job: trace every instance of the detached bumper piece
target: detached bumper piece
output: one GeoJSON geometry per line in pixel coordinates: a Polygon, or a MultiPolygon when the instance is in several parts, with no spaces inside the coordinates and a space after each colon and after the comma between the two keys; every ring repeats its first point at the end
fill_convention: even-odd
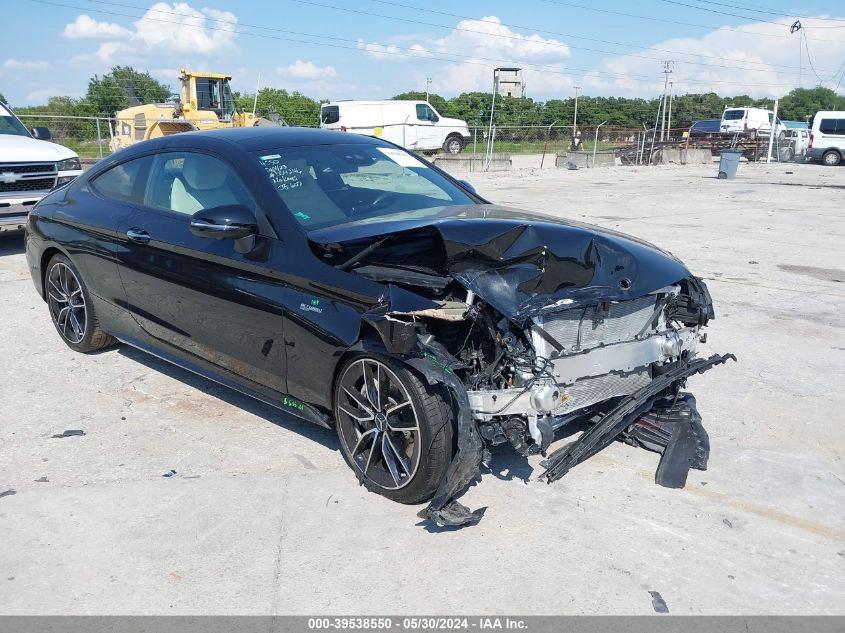
{"type": "Polygon", "coordinates": [[[665,398],[656,402],[651,410],[644,414],[617,438],[629,444],[662,454],[655,475],[655,483],[667,488],[681,488],[685,486],[689,469],[706,470],[709,453],[709,440],[696,407],[695,397],[688,393],[680,393],[677,398],[665,398]]]}
{"type": "MultiPolygon", "coordinates": [[[[730,359],[737,361],[733,353],[695,360],[674,368],[655,378],[648,384],[629,396],[624,398],[576,441],[552,453],[545,464],[547,470],[541,475],[550,483],[561,478],[573,467],[591,457],[602,450],[645,414],[649,413],[659,403],[657,415],[662,407],[673,414],[667,419],[677,420],[658,428],[649,428],[646,434],[646,424],[640,433],[643,443],[647,442],[663,454],[656,479],[671,487],[683,487],[688,469],[702,465],[701,459],[696,457],[702,437],[692,426],[696,425],[703,432],[694,399],[686,394],[665,398],[667,389],[693,375],[701,373],[730,359]]],[[[705,453],[703,465],[707,466],[705,453]]],[[[654,417],[646,416],[646,422],[654,417]]],[[[703,442],[707,444],[705,433],[703,442]]]]}

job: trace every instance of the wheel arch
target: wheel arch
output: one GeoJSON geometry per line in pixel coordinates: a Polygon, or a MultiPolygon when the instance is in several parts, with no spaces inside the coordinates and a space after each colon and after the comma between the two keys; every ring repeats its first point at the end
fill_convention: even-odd
{"type": "Polygon", "coordinates": [[[46,301],[46,282],[47,266],[53,257],[58,254],[64,255],[70,259],[68,253],[54,244],[51,244],[45,248],[40,257],[39,266],[40,283],[41,285],[40,292],[42,299],[46,301]]]}

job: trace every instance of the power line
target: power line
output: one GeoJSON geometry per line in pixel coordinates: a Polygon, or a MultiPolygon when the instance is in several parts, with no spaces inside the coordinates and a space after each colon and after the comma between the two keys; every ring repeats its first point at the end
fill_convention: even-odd
{"type": "MultiPolygon", "coordinates": [[[[731,4],[720,2],[713,0],[693,0],[701,4],[708,4],[736,9],[761,13],[783,17],[791,15],[784,11],[775,11],[761,7],[757,7],[749,5],[737,4],[731,4]]],[[[825,17],[814,17],[807,15],[800,15],[796,16],[806,19],[811,18],[815,20],[831,22],[845,22],[845,19],[825,17]]],[[[701,10],[705,10],[705,7],[692,7],[701,10]]],[[[810,27],[814,29],[819,27],[810,27]]]]}
{"type": "MultiPolygon", "coordinates": [[[[179,25],[183,28],[196,28],[214,31],[221,31],[254,37],[363,52],[368,52],[388,56],[398,56],[418,59],[432,58],[446,61],[463,63],[489,67],[488,61],[495,64],[514,63],[512,59],[492,58],[475,56],[471,58],[427,51],[423,53],[416,49],[391,45],[391,50],[374,51],[358,40],[285,30],[272,27],[245,24],[206,17],[209,21],[226,23],[230,28],[223,29],[199,24],[187,24],[183,22],[116,12],[82,7],[44,0],[30,0],[30,2],[78,10],[86,10],[107,15],[113,15],[137,19],[142,17],[152,21],[179,25]],[[236,30],[237,26],[298,35],[305,37],[352,43],[354,46],[268,35],[236,30]]],[[[573,71],[597,74],[619,79],[650,83],[655,83],[654,77],[571,67],[562,68],[558,65],[521,62],[523,67],[538,69],[550,74],[571,75],[573,71]]],[[[751,83],[741,80],[732,81],[718,80],[698,80],[688,79],[685,83],[711,85],[719,84],[730,85],[781,87],[784,83],[751,83]]],[[[155,9],[146,10],[139,7],[110,2],[98,2],[101,4],[121,6],[152,13],[161,13],[181,16],[182,14],[155,9]]]]}
{"type": "MultiPolygon", "coordinates": [[[[789,36],[784,36],[771,33],[763,33],[725,26],[706,25],[637,14],[632,14],[613,10],[605,9],[559,0],[538,0],[550,4],[575,8],[595,12],[649,21],[714,30],[725,30],[746,35],[783,39],[789,36]]],[[[822,40],[829,42],[839,42],[839,40],[822,40]]]]}
{"type": "MultiPolygon", "coordinates": [[[[735,17],[748,20],[754,20],[758,22],[776,25],[780,26],[782,23],[765,20],[755,17],[745,15],[741,15],[734,13],[693,5],[675,0],[659,0],[665,3],[684,7],[726,16],[735,17]]],[[[841,26],[828,26],[806,27],[809,28],[845,28],[845,24],[841,26]]]]}
{"type": "MultiPolygon", "coordinates": [[[[652,50],[659,53],[668,53],[674,55],[685,55],[708,59],[724,61],[738,61],[732,58],[660,48],[652,46],[592,38],[582,36],[574,34],[548,30],[532,26],[519,25],[458,14],[426,8],[417,7],[388,0],[369,0],[372,2],[425,13],[429,13],[466,20],[503,26],[513,29],[522,29],[559,37],[569,38],[642,50],[652,50]]],[[[766,65],[766,71],[770,70],[772,65],[766,62],[758,62],[750,60],[744,60],[744,64],[766,65]]],[[[779,64],[777,68],[798,69],[798,66],[786,65],[779,64]]],[[[732,67],[711,65],[715,67],[736,68],[748,70],[757,70],[744,67],[732,67]]],[[[678,60],[682,63],[708,65],[698,62],[678,60]]],[[[634,56],[627,53],[623,53],[614,51],[609,54],[634,56]]],[[[642,57],[646,59],[660,60],[660,58],[642,57]]]]}
{"type": "MultiPolygon", "coordinates": [[[[530,42],[529,37],[521,35],[509,35],[476,30],[458,26],[445,25],[406,18],[375,13],[353,8],[322,3],[311,0],[288,0],[291,2],[373,17],[439,28],[451,31],[467,32],[489,37],[525,42],[530,42]]],[[[626,55],[630,57],[660,62],[663,58],[590,48],[558,42],[545,42],[544,46],[548,46],[614,55],[626,55]]],[[[728,69],[743,70],[753,72],[771,72],[772,66],[764,62],[747,62],[768,66],[764,68],[749,68],[745,66],[714,64],[689,60],[677,60],[682,64],[728,69]]],[[[382,0],[371,0],[395,6],[470,20],[490,23],[511,28],[519,28],[540,31],[531,27],[509,25],[499,22],[484,21],[465,16],[461,16],[444,12],[410,7],[393,2],[386,2],[382,0]]],[[[552,34],[562,37],[570,37],[621,46],[640,48],[646,48],[623,43],[579,37],[568,34],[542,31],[547,34],[552,34]]],[[[728,58],[717,58],[732,61],[738,61],[728,58]]],[[[691,53],[680,53],[688,55],[691,53]]]]}

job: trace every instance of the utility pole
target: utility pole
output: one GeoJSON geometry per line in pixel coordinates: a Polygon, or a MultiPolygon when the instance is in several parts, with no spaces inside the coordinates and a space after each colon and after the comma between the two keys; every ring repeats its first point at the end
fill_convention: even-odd
{"type": "Polygon", "coordinates": [[[432,78],[429,76],[426,77],[426,82],[425,99],[426,103],[429,103],[429,93],[430,85],[432,82],[432,78]]]}
{"type": "Polygon", "coordinates": [[[665,136],[666,110],[666,99],[668,84],[668,77],[673,71],[673,60],[668,60],[664,62],[664,67],[663,71],[664,75],[663,107],[663,111],[661,123],[661,134],[660,141],[664,141],[665,136]]]}
{"type": "Polygon", "coordinates": [[[669,81],[668,110],[667,136],[671,138],[671,125],[672,111],[673,89],[673,82],[669,81]]]}
{"type": "Polygon", "coordinates": [[[577,123],[578,101],[578,92],[581,87],[579,86],[574,86],[575,92],[575,106],[573,122],[573,138],[575,138],[577,130],[577,123]]]}
{"type": "Polygon", "coordinates": [[[490,116],[488,130],[488,134],[485,165],[483,170],[487,171],[491,161],[494,147],[493,144],[494,137],[493,132],[493,121],[495,106],[496,95],[498,91],[499,79],[499,69],[495,68],[493,75],[493,89],[490,116]]]}

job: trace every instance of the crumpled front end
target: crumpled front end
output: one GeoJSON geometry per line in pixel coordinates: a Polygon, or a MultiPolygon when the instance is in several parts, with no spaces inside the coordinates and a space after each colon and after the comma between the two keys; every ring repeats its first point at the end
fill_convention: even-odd
{"type": "Polygon", "coordinates": [[[389,286],[381,304],[363,316],[380,334],[387,350],[402,357],[431,383],[447,386],[460,406],[457,414],[458,448],[452,464],[424,515],[439,525],[466,525],[481,518],[455,500],[478,473],[481,460],[489,458],[493,446],[508,444],[523,455],[546,454],[558,430],[578,420],[589,428],[578,440],[549,456],[544,476],[551,482],[616,439],[662,453],[659,484],[681,487],[690,467],[705,467],[709,445],[693,397],[679,393],[687,378],[728,360],[730,355],[699,358],[699,346],[707,340],[703,330],[715,314],[707,287],[673,255],[639,240],[595,227],[516,212],[487,204],[444,211],[438,218],[357,226],[352,237],[334,230],[312,236],[321,255],[338,267],[389,286]]]}

